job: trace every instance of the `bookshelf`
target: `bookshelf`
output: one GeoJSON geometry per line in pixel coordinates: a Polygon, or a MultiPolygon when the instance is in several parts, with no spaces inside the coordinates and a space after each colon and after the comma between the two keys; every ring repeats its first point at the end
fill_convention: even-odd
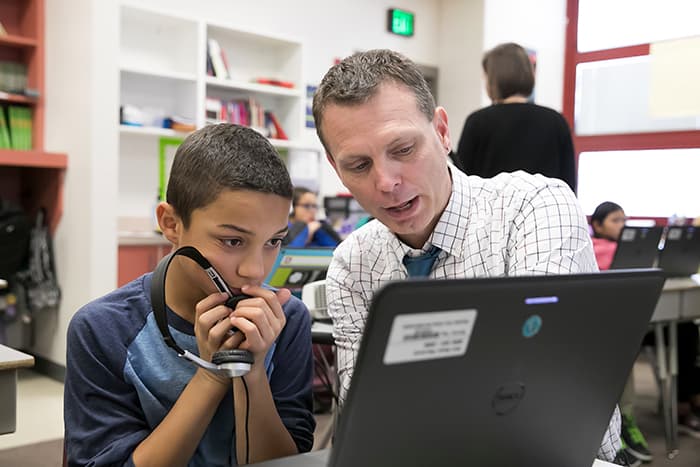
{"type": "Polygon", "coordinates": [[[306,101],[302,61],[304,45],[298,40],[257,31],[252,31],[217,23],[213,18],[196,18],[174,14],[168,10],[142,6],[130,1],[122,1],[120,5],[119,78],[121,117],[119,121],[119,196],[117,218],[119,229],[119,261],[118,274],[120,283],[138,272],[146,272],[153,261],[133,262],[137,251],[152,258],[162,256],[162,240],[152,232],[154,207],[157,201],[159,149],[161,138],[185,138],[189,132],[162,128],[162,117],[176,116],[199,128],[216,119],[207,118],[207,101],[247,103],[251,102],[274,115],[286,138],[274,138],[280,133],[270,131],[270,140],[288,165],[292,165],[296,153],[300,159],[315,151],[320,162],[321,151],[317,141],[309,143],[305,128],[305,109],[306,101]],[[227,77],[208,74],[208,54],[212,39],[225,55],[227,77]],[[140,117],[138,110],[145,110],[141,126],[134,126],[134,121],[125,120],[123,115],[140,117]],[[126,272],[127,262],[144,266],[126,272]]]}
{"type": "Polygon", "coordinates": [[[0,61],[20,64],[26,68],[26,89],[34,91],[29,93],[5,89],[0,90],[0,103],[3,107],[11,105],[30,110],[31,139],[28,133],[24,134],[27,149],[0,149],[0,196],[20,202],[31,215],[40,207],[47,209],[47,220],[50,228],[53,233],[61,217],[63,181],[68,160],[65,154],[47,153],[44,149],[44,22],[45,7],[44,0],[1,0],[0,5],[0,20],[7,34],[0,36],[0,61]]]}

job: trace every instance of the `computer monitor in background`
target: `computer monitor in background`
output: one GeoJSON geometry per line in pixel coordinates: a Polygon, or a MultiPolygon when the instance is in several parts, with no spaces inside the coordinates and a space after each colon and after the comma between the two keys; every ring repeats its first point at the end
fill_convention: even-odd
{"type": "Polygon", "coordinates": [[[644,268],[654,266],[658,256],[659,252],[658,246],[663,232],[663,227],[637,227],[625,226],[621,233],[610,269],[644,268]]]}
{"type": "Polygon", "coordinates": [[[304,285],[311,282],[320,280],[325,278],[327,270],[333,255],[333,248],[305,248],[283,247],[281,250],[273,267],[265,282],[274,287],[278,288],[282,287],[290,289],[294,295],[301,298],[301,291],[304,285]]]}
{"type": "Polygon", "coordinates": [[[700,266],[700,227],[688,226],[672,226],[668,228],[663,248],[660,254],[658,266],[668,277],[676,277],[689,276],[697,273],[700,266]]]}

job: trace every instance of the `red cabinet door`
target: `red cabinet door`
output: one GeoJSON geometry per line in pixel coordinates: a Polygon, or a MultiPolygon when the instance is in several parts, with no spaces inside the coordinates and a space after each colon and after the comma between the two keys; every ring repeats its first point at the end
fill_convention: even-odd
{"type": "Polygon", "coordinates": [[[157,264],[159,260],[169,252],[169,247],[161,245],[124,245],[118,247],[118,288],[144,274],[153,270],[157,264]]]}

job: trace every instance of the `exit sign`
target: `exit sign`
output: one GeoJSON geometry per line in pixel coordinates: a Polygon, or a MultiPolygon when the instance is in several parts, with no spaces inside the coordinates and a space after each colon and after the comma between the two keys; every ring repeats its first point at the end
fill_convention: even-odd
{"type": "Polygon", "coordinates": [[[413,36],[414,32],[414,21],[415,17],[414,13],[408,11],[397,9],[388,9],[388,21],[387,26],[389,32],[399,35],[406,36],[413,36]]]}

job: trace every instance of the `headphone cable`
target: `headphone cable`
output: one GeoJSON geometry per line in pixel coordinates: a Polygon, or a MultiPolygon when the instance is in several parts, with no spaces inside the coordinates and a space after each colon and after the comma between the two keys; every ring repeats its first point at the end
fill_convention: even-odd
{"type": "Polygon", "coordinates": [[[250,451],[249,446],[249,420],[250,404],[248,388],[247,384],[244,377],[241,377],[242,385],[243,383],[246,398],[245,419],[245,464],[247,465],[250,463],[249,458],[250,451]]]}

